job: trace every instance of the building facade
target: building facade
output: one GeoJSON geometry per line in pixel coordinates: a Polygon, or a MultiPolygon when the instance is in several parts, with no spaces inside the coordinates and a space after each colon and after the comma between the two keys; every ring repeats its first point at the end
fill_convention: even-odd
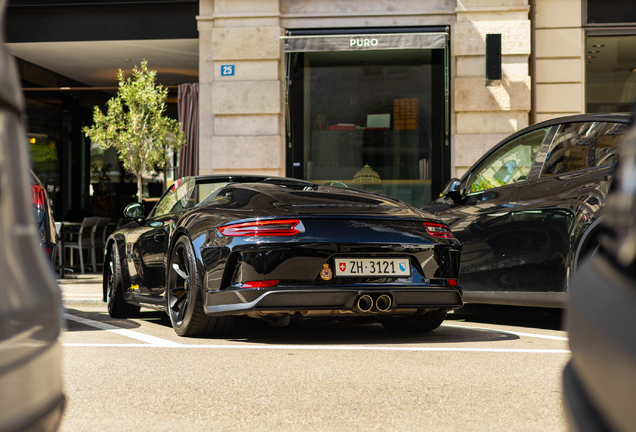
{"type": "Polygon", "coordinates": [[[396,1],[201,0],[199,21],[200,85],[200,170],[201,174],[247,172],[292,176],[320,182],[335,181],[392,195],[418,206],[437,196],[449,178],[461,175],[483,152],[508,134],[528,125],[531,102],[531,82],[528,65],[531,48],[530,8],[525,0],[477,1],[396,1]],[[485,80],[485,34],[502,34],[502,80],[485,80]],[[355,175],[367,165],[379,175],[379,182],[356,182],[355,175]],[[228,66],[234,71],[232,75],[223,75],[228,66]]]}
{"type": "MultiPolygon", "coordinates": [[[[335,182],[391,195],[418,207],[437,197],[450,177],[460,177],[482,154],[505,137],[529,124],[564,115],[588,112],[626,111],[636,97],[636,6],[631,0],[330,0],[199,0],[196,21],[198,36],[198,76],[184,74],[170,83],[199,82],[199,174],[250,173],[301,178],[319,182],[335,182]],[[487,35],[500,35],[500,77],[486,77],[487,35]]],[[[191,1],[162,2],[162,7],[182,11],[191,1]]],[[[189,45],[175,38],[173,54],[182,56],[189,45]]],[[[58,2],[61,15],[75,16],[70,2],[58,2]]],[[[179,64],[158,67],[159,76],[177,71],[179,64]]],[[[16,0],[11,3],[52,4],[55,0],[16,0]]],[[[26,51],[17,43],[10,44],[17,56],[26,51]]],[[[174,37],[193,42],[192,35],[174,37]]],[[[27,60],[38,66],[37,55],[27,60]]],[[[148,41],[155,50],[163,45],[148,41]]],[[[135,2],[146,6],[152,1],[135,2]]]]}
{"type": "Polygon", "coordinates": [[[437,196],[448,178],[461,176],[484,152],[511,133],[530,124],[559,116],[587,112],[625,111],[636,98],[636,65],[634,37],[635,12],[633,2],[615,0],[611,7],[599,0],[439,0],[435,1],[291,0],[201,0],[199,21],[201,104],[200,173],[254,172],[297,177],[317,181],[335,181],[393,195],[415,205],[437,196]],[[501,80],[486,80],[486,38],[488,34],[501,34],[501,80]],[[379,183],[356,184],[355,174],[367,165],[379,175],[379,183]],[[230,66],[232,75],[222,72],[230,66]]]}

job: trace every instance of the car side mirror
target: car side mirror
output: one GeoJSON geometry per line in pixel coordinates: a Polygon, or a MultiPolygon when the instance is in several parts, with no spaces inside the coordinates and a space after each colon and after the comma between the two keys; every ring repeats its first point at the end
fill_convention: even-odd
{"type": "Polygon", "coordinates": [[[442,195],[446,198],[452,199],[455,203],[459,202],[461,198],[460,187],[461,181],[456,178],[452,178],[446,185],[442,191],[442,195]]]}
{"type": "Polygon", "coordinates": [[[128,205],[124,210],[124,215],[128,218],[134,219],[138,224],[142,224],[145,220],[145,209],[144,205],[138,202],[135,202],[128,205]]]}

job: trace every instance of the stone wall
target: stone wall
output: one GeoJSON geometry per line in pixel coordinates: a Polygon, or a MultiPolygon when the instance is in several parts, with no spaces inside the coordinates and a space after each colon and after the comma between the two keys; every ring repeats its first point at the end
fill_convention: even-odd
{"type": "Polygon", "coordinates": [[[252,173],[277,176],[285,174],[284,155],[284,136],[282,82],[282,57],[279,0],[201,0],[198,20],[200,36],[200,69],[199,73],[200,89],[200,174],[252,173]],[[221,65],[234,65],[234,76],[221,76],[221,65]]]}
{"type": "Polygon", "coordinates": [[[529,8],[526,1],[514,0],[465,0],[457,3],[457,22],[452,28],[453,85],[451,91],[453,98],[453,118],[452,148],[454,173],[458,178],[480,157],[491,147],[510,134],[528,125],[531,91],[528,70],[528,59],[530,52],[530,22],[528,18],[529,8]],[[502,34],[502,80],[487,83],[485,77],[485,44],[486,34],[502,34]]]}
{"type": "Polygon", "coordinates": [[[582,29],[581,0],[536,0],[536,118],[537,122],[565,115],[581,113],[585,112],[584,89],[584,30],[582,29]]]}

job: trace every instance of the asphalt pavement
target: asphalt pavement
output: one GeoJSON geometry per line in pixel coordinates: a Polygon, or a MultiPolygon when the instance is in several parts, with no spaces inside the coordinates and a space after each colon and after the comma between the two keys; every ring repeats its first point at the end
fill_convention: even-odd
{"type": "Polygon", "coordinates": [[[227,338],[213,339],[181,338],[175,334],[165,313],[143,309],[136,319],[110,319],[101,298],[101,275],[87,274],[58,279],[66,307],[67,328],[61,339],[64,349],[64,382],[68,403],[60,432],[92,430],[144,431],[201,430],[421,430],[432,431],[471,430],[565,430],[561,385],[562,369],[570,357],[566,335],[557,316],[551,316],[538,309],[468,307],[453,315],[435,332],[416,335],[389,333],[380,326],[338,323],[273,327],[255,319],[242,319],[236,331],[227,338]]]}

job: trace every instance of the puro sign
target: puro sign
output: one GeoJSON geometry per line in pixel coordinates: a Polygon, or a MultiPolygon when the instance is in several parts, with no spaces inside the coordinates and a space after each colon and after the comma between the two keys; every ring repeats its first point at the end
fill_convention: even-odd
{"type": "Polygon", "coordinates": [[[370,39],[365,38],[363,39],[355,39],[351,38],[350,41],[349,46],[352,47],[376,47],[378,44],[378,39],[374,38],[370,39]]]}
{"type": "Polygon", "coordinates": [[[406,33],[384,34],[332,35],[283,36],[285,52],[307,52],[340,51],[383,50],[428,49],[445,49],[447,45],[447,33],[437,32],[430,33],[406,33]]]}

